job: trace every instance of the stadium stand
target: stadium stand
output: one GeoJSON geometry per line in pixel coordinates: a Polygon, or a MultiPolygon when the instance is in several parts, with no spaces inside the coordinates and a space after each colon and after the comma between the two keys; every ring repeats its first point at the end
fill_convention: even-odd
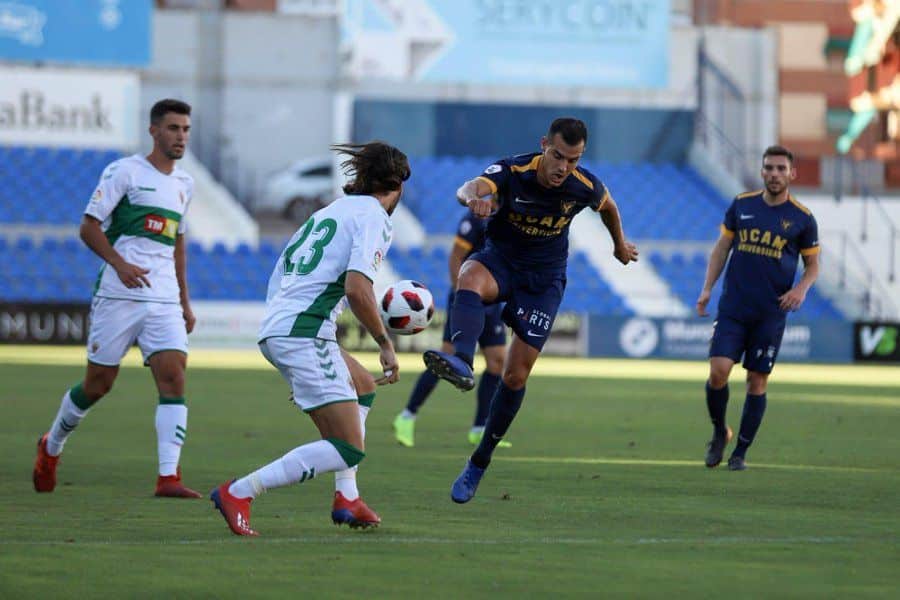
{"type": "MultiPolygon", "coordinates": [[[[56,302],[88,302],[101,263],[76,237],[75,228],[103,166],[121,156],[115,152],[62,149],[0,147],[0,224],[13,226],[19,233],[0,236],[0,250],[8,266],[0,275],[0,299],[9,301],[56,302]],[[71,225],[72,234],[64,237],[28,235],[28,231],[43,225],[71,225]],[[45,266],[39,272],[31,267],[36,264],[45,266]]],[[[706,252],[652,253],[653,240],[707,243],[715,239],[725,202],[691,167],[668,164],[601,164],[587,165],[607,183],[617,199],[631,237],[649,245],[651,263],[685,305],[693,306],[706,264],[706,252]]],[[[491,160],[477,157],[414,158],[413,173],[403,200],[427,230],[427,246],[393,247],[388,260],[397,275],[426,283],[440,304],[449,287],[447,264],[449,248],[461,208],[452,201],[459,183],[480,172],[491,160]]],[[[207,247],[192,241],[188,247],[189,277],[193,298],[205,300],[259,301],[265,296],[267,280],[282,245],[264,241],[256,248],[240,243],[231,250],[220,242],[207,247]]],[[[568,286],[562,310],[610,315],[628,315],[633,313],[596,270],[582,251],[570,255],[568,286]]],[[[815,290],[803,310],[806,317],[840,317],[840,313],[815,290]]]]}
{"type": "Polygon", "coordinates": [[[9,223],[69,225],[78,223],[87,201],[102,171],[107,164],[121,157],[121,153],[114,151],[102,151],[65,148],[38,148],[7,146],[0,146],[0,222],[9,223]]]}
{"type": "MultiPolygon", "coordinates": [[[[667,256],[659,252],[651,252],[650,259],[656,271],[667,280],[673,292],[687,305],[693,307],[706,272],[708,253],[673,253],[667,256]]],[[[813,287],[798,315],[812,319],[824,318],[843,319],[843,315],[824,297],[813,287]]],[[[714,288],[709,307],[710,312],[714,313],[721,294],[723,276],[714,288]]]]}

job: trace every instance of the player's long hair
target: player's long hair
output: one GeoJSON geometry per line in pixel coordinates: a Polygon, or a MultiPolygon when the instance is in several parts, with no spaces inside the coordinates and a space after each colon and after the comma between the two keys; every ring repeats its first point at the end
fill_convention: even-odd
{"type": "Polygon", "coordinates": [[[403,182],[407,180],[411,173],[407,157],[402,151],[381,141],[373,141],[365,144],[338,144],[330,146],[332,150],[349,157],[340,164],[344,172],[351,179],[342,189],[346,195],[371,195],[399,190],[403,182]]]}

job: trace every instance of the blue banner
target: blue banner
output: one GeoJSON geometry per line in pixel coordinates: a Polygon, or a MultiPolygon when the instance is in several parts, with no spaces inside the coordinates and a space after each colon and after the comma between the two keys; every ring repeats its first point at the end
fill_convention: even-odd
{"type": "MultiPolygon", "coordinates": [[[[591,316],[589,322],[588,355],[593,356],[707,360],[713,319],[654,319],[639,317],[630,318],[591,316]]],[[[789,317],[778,357],[778,361],[795,362],[850,362],[853,357],[853,327],[851,323],[840,320],[807,320],[789,317]]]]}
{"type": "Polygon", "coordinates": [[[665,88],[668,84],[670,21],[670,0],[419,0],[403,3],[400,11],[384,0],[348,0],[342,28],[343,42],[351,49],[349,71],[353,76],[458,83],[557,85],[614,88],[665,88]]]}
{"type": "Polygon", "coordinates": [[[150,63],[152,0],[83,0],[76,2],[56,0],[0,0],[0,59],[14,61],[68,63],[109,66],[146,66],[150,63]]]}

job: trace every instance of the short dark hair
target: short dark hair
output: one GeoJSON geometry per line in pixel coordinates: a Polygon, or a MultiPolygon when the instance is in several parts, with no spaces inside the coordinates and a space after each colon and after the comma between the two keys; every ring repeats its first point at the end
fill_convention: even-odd
{"type": "Polygon", "coordinates": [[[407,157],[401,150],[378,140],[362,144],[338,144],[330,146],[332,150],[350,157],[340,163],[344,173],[352,179],[342,188],[345,194],[358,195],[369,195],[399,190],[403,182],[409,178],[411,173],[407,157]]]}
{"type": "Polygon", "coordinates": [[[150,114],[150,124],[157,124],[164,118],[167,113],[172,112],[179,114],[190,116],[191,112],[191,106],[185,102],[174,99],[162,99],[155,103],[151,109],[150,114]]]}
{"type": "Polygon", "coordinates": [[[571,117],[562,117],[555,119],[551,124],[547,136],[550,140],[556,133],[560,134],[564,142],[569,145],[576,145],[582,141],[586,144],[588,137],[588,131],[584,122],[579,119],[571,117]]]}
{"type": "Polygon", "coordinates": [[[794,157],[793,153],[786,148],[782,146],[778,145],[772,145],[767,148],[764,152],[762,158],[764,163],[766,157],[773,156],[785,156],[788,160],[791,165],[793,165],[794,157]]]}

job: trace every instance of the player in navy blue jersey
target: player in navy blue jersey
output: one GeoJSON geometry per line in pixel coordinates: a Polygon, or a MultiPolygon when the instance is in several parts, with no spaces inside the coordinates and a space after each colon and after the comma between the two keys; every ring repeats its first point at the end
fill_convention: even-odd
{"type": "MultiPolygon", "coordinates": [[[[477,445],[482,438],[491,400],[498,384],[503,363],[506,340],[506,328],[501,317],[501,304],[485,306],[484,328],[477,340],[486,361],[486,367],[479,381],[475,417],[468,435],[469,444],[477,445]]],[[[452,352],[450,321],[450,309],[452,305],[460,267],[468,256],[482,248],[484,244],[486,221],[467,210],[460,219],[448,263],[451,286],[447,303],[447,317],[444,329],[442,351],[452,352]]],[[[395,437],[399,443],[407,447],[414,447],[414,431],[417,414],[439,381],[434,374],[426,369],[415,384],[406,407],[393,421],[395,437]]],[[[512,445],[504,439],[499,445],[506,448],[512,445]]]]}
{"type": "Polygon", "coordinates": [[[637,248],[626,241],[617,207],[605,186],[591,173],[578,165],[589,135],[583,122],[573,118],[554,119],[546,136],[541,138],[541,152],[514,156],[489,165],[482,175],[463,184],[456,195],[476,216],[489,217],[485,247],[468,258],[460,270],[456,295],[450,316],[454,353],[428,350],[423,357],[428,370],[465,391],[475,386],[471,363],[476,341],[483,328],[484,305],[505,301],[502,317],[515,334],[506,355],[501,381],[493,397],[483,438],[451,488],[451,498],[458,503],[468,502],[473,496],[496,448],[521,406],[528,376],[549,334],[565,289],[569,225],[574,216],[587,207],[599,212],[612,238],[615,257],[624,264],[638,259],[637,248]]]}
{"type": "Polygon", "coordinates": [[[819,272],[817,224],[811,212],[791,196],[788,185],[796,175],[791,151],[779,146],[770,146],[763,155],[762,176],[766,189],[738,195],[727,210],[719,238],[712,251],[703,287],[696,304],[698,315],[705,316],[712,289],[731,253],[710,347],[710,372],[706,387],[707,406],[714,429],[705,460],[707,467],[715,467],[722,461],[725,448],[733,435],[725,419],[729,392],[727,382],[733,366],[743,357],[743,365],[747,372],[747,390],[736,448],[728,460],[729,470],[744,470],[746,453],[761,423],[766,406],[767,381],[776,361],[785,327],[787,313],[801,307],[819,272]],[[794,282],[800,255],[804,263],[803,275],[795,286],[794,282]]]}

